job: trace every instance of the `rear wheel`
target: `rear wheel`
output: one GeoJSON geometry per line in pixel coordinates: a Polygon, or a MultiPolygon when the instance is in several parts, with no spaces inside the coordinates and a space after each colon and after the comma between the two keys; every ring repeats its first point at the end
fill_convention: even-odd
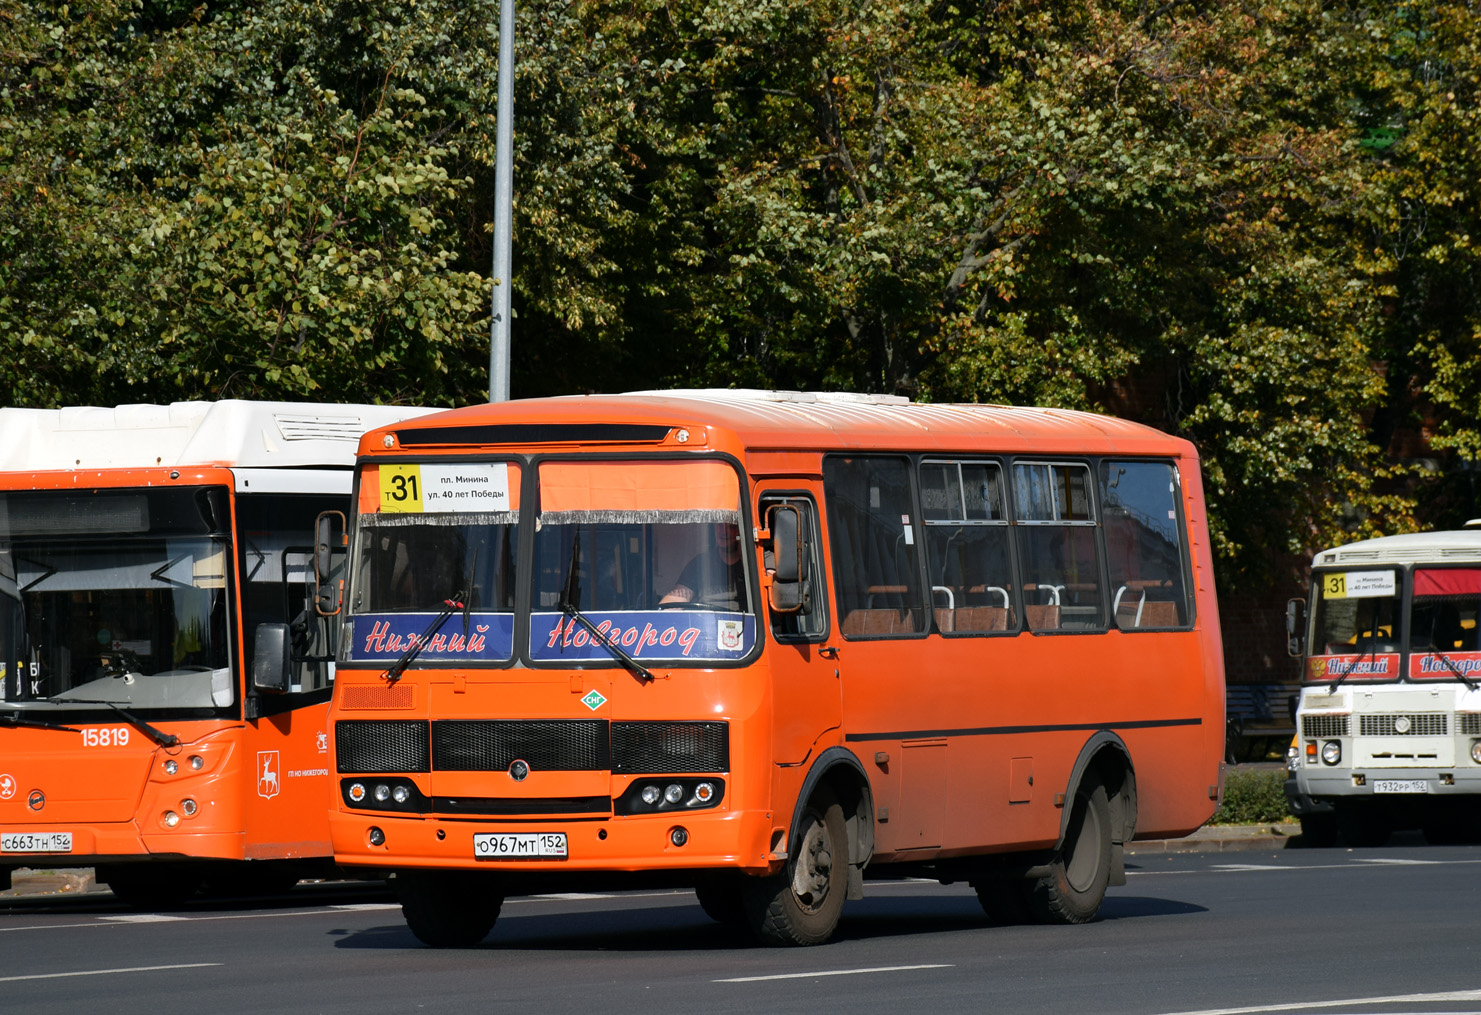
{"type": "Polygon", "coordinates": [[[842,807],[830,792],[821,788],[816,791],[802,813],[795,840],[789,844],[789,857],[781,874],[747,883],[745,897],[746,919],[761,942],[774,945],[814,945],[826,942],[836,929],[847,890],[849,861],[847,835],[842,807]]]}
{"type": "Polygon", "coordinates": [[[1027,895],[1027,904],[1034,920],[1040,923],[1075,924],[1088,922],[1096,916],[1109,884],[1111,867],[1111,826],[1109,806],[1105,789],[1096,781],[1077,787],[1063,846],[1051,865],[1050,873],[1030,883],[1027,895]]]}
{"type": "Polygon", "coordinates": [[[114,896],[127,905],[139,909],[169,909],[178,908],[195,895],[202,885],[204,875],[195,865],[145,862],[132,864],[100,865],[95,868],[95,880],[107,884],[114,896]]]}
{"type": "Polygon", "coordinates": [[[1033,884],[1020,879],[994,879],[972,883],[980,904],[991,921],[1000,925],[1016,925],[1030,922],[1034,916],[1027,900],[1033,884]]]}
{"type": "Polygon", "coordinates": [[[486,874],[458,871],[415,871],[398,873],[393,881],[408,927],[419,940],[432,947],[443,948],[471,947],[481,942],[494,926],[502,906],[503,895],[496,881],[486,874]]]}

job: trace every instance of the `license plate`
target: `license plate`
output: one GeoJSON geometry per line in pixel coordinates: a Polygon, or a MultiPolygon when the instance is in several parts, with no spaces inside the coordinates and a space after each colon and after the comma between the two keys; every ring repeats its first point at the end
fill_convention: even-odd
{"type": "Polygon", "coordinates": [[[1373,793],[1378,794],[1423,794],[1429,792],[1428,783],[1424,780],[1375,780],[1373,784],[1373,793]]]}
{"type": "Polygon", "coordinates": [[[11,853],[35,853],[72,852],[72,832],[23,832],[0,834],[0,852],[11,853]]]}
{"type": "Polygon", "coordinates": [[[568,855],[566,833],[530,833],[475,834],[473,843],[475,859],[565,859],[568,855]]]}

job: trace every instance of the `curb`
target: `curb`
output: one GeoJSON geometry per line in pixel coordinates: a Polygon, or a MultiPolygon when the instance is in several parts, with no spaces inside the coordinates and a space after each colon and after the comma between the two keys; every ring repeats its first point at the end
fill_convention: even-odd
{"type": "Polygon", "coordinates": [[[96,883],[93,868],[39,869],[20,868],[11,872],[11,889],[0,892],[0,900],[31,897],[58,896],[78,896],[88,894],[109,893],[107,886],[96,883]]]}
{"type": "Polygon", "coordinates": [[[1222,826],[1206,826],[1183,838],[1138,840],[1126,845],[1125,852],[1128,857],[1141,854],[1258,851],[1277,850],[1299,845],[1301,826],[1295,823],[1222,826]]]}

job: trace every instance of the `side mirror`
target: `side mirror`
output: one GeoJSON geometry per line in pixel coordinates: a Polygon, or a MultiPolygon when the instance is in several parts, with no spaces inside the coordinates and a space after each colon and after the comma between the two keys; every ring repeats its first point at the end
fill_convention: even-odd
{"type": "Polygon", "coordinates": [[[1288,601],[1286,609],[1286,630],[1288,642],[1287,649],[1290,656],[1299,658],[1305,654],[1306,619],[1306,600],[1298,598],[1293,598],[1288,601]]]}
{"type": "Polygon", "coordinates": [[[772,545],[768,563],[772,572],[769,596],[771,611],[780,614],[794,614],[807,612],[810,607],[810,591],[806,568],[809,557],[801,523],[801,513],[794,507],[784,504],[771,506],[767,512],[767,527],[770,532],[772,545]]]}
{"type": "Polygon", "coordinates": [[[290,676],[292,668],[290,627],[284,623],[261,623],[256,627],[252,671],[252,687],[260,692],[278,694],[288,693],[290,687],[290,676]]]}
{"type": "Polygon", "coordinates": [[[345,545],[346,518],[342,511],[332,510],[323,512],[317,516],[313,556],[315,591],[315,611],[321,616],[335,616],[340,612],[342,604],[341,588],[343,579],[333,576],[334,566],[334,549],[345,545]],[[336,519],[338,523],[337,534],[335,527],[336,519]]]}

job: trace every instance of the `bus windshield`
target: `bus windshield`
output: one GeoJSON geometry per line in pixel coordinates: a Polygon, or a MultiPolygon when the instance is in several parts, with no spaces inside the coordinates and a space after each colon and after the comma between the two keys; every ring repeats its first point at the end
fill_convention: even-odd
{"type": "Polygon", "coordinates": [[[350,578],[349,637],[343,651],[346,659],[393,662],[427,636],[418,653],[418,662],[498,662],[512,659],[514,594],[517,571],[519,466],[511,462],[382,465],[366,469],[360,477],[360,504],[350,578]]]}
{"type": "Polygon", "coordinates": [[[224,488],[9,492],[0,496],[0,552],[13,576],[19,598],[3,597],[23,625],[29,658],[10,658],[0,692],[7,703],[37,707],[106,702],[134,709],[220,709],[234,704],[227,618],[230,553],[228,495],[224,488]]]}
{"type": "Polygon", "coordinates": [[[746,563],[750,540],[742,538],[739,480],[734,468],[720,461],[704,460],[688,462],[544,462],[539,469],[539,511],[536,519],[534,589],[530,634],[531,659],[555,664],[611,658],[598,635],[638,660],[709,662],[740,659],[755,645],[754,594],[746,563]],[[576,624],[569,611],[578,610],[592,625],[576,624]]]}

